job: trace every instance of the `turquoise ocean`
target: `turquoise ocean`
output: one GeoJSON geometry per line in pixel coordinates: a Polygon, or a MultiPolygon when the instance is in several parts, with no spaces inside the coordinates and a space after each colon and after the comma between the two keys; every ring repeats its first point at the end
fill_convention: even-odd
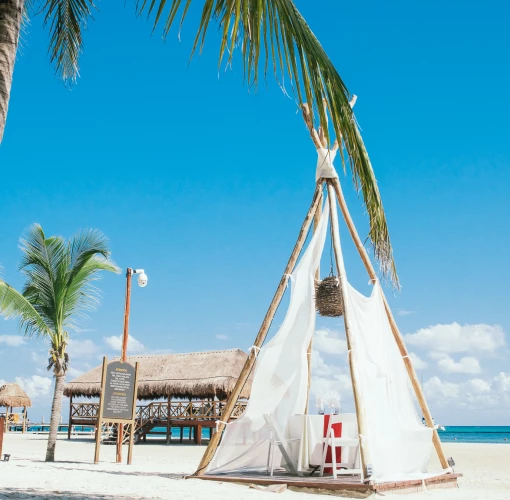
{"type": "Polygon", "coordinates": [[[445,430],[440,430],[438,431],[441,441],[446,442],[486,443],[497,443],[510,444],[510,426],[445,426],[445,430]]]}

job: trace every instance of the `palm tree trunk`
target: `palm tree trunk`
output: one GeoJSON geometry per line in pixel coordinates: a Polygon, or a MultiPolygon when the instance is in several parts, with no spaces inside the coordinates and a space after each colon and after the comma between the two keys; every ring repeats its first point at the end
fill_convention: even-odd
{"type": "Polygon", "coordinates": [[[13,73],[20,31],[25,0],[1,0],[0,3],[0,143],[3,138],[11,89],[13,73]]]}
{"type": "Polygon", "coordinates": [[[46,461],[51,462],[55,461],[55,449],[56,445],[58,428],[61,414],[62,400],[65,382],[65,374],[61,373],[55,377],[55,388],[52,406],[50,425],[50,430],[47,447],[46,457],[46,461]]]}

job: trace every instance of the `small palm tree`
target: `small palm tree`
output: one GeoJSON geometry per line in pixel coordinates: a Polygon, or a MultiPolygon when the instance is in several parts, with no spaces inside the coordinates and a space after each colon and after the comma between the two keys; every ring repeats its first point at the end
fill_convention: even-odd
{"type": "Polygon", "coordinates": [[[69,363],[69,357],[66,351],[69,340],[69,329],[77,329],[77,320],[85,316],[86,311],[93,309],[98,304],[98,289],[91,283],[99,278],[99,272],[104,271],[119,273],[119,269],[111,260],[106,237],[96,229],[79,233],[68,241],[61,237],[46,237],[40,225],[32,225],[21,240],[21,247],[23,254],[20,269],[25,278],[25,283],[21,294],[0,279],[0,312],[7,318],[19,317],[19,325],[22,332],[29,337],[36,336],[48,339],[50,344],[48,370],[54,370],[55,384],[46,457],[46,461],[54,461],[57,435],[66,375],[69,363]]]}

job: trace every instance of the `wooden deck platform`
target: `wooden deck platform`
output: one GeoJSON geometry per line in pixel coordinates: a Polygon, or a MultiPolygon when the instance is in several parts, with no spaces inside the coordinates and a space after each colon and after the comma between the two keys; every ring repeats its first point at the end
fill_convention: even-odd
{"type": "MultiPolygon", "coordinates": [[[[361,483],[360,476],[339,476],[336,480],[331,476],[321,477],[317,475],[300,477],[282,473],[276,474],[272,477],[261,473],[243,473],[219,475],[191,476],[187,478],[244,484],[253,484],[267,486],[277,484],[286,484],[289,489],[340,496],[354,496],[364,498],[376,493],[414,493],[424,491],[422,480],[413,480],[387,483],[365,484],[361,483]]],[[[425,480],[427,490],[438,488],[458,488],[457,480],[463,474],[452,473],[425,480]]]]}

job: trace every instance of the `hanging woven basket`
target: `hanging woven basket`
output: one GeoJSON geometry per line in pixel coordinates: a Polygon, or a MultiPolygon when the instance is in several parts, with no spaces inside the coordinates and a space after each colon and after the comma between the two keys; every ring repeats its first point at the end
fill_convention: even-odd
{"type": "Polygon", "coordinates": [[[339,278],[335,276],[330,276],[325,278],[316,285],[316,297],[315,295],[316,308],[319,314],[326,317],[337,317],[342,316],[344,311],[343,304],[343,300],[341,290],[341,284],[339,278]]]}

